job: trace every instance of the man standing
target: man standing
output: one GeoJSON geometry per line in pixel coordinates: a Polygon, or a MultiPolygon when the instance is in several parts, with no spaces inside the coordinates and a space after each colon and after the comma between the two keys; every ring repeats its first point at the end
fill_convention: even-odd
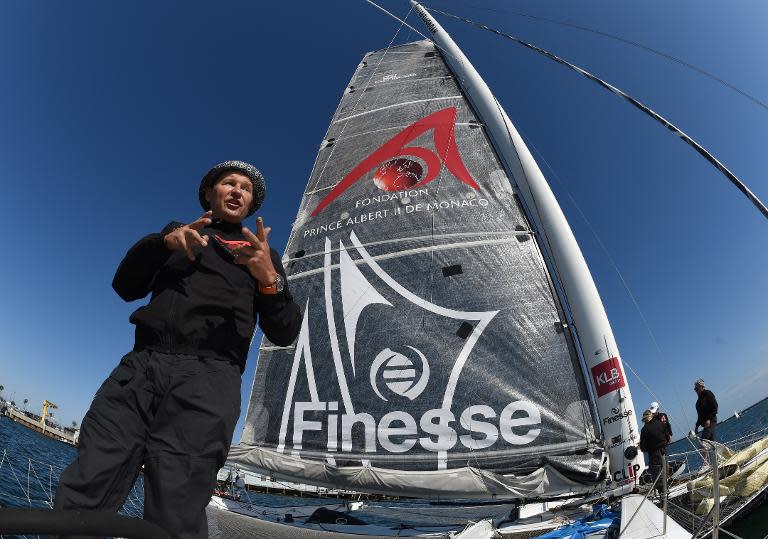
{"type": "Polygon", "coordinates": [[[667,432],[664,423],[649,410],[645,410],[642,417],[644,424],[641,430],[640,437],[640,449],[644,452],[648,453],[649,459],[649,470],[653,481],[656,481],[656,489],[660,496],[665,492],[666,488],[663,478],[659,477],[662,473],[665,462],[664,457],[668,443],[667,436],[667,432]]]}
{"type": "Polygon", "coordinates": [[[660,406],[658,402],[652,402],[650,405],[649,410],[653,415],[656,418],[664,424],[667,438],[667,442],[670,443],[673,435],[670,422],[668,416],[664,413],[659,411],[660,406]]]}
{"type": "Polygon", "coordinates": [[[269,228],[258,217],[255,235],[241,223],[261,206],[265,193],[264,178],[254,166],[240,161],[227,161],[212,168],[201,180],[198,196],[205,213],[191,224],[171,223],[159,233],[144,237],[127,252],[114,277],[113,288],[127,302],[151,295],[150,302],[133,313],[129,319],[136,326],[134,350],[125,356],[97,392],[82,425],[77,459],[62,473],[56,499],[56,508],[116,511],[122,506],[143,463],[144,467],[144,518],[183,538],[207,538],[205,508],[216,485],[217,470],[224,464],[240,412],[240,383],[256,321],[268,339],[279,347],[291,344],[300,331],[301,315],[287,288],[285,274],[278,253],[268,245],[269,228]]]}
{"type": "Polygon", "coordinates": [[[701,440],[706,440],[715,441],[715,428],[717,421],[718,403],[712,391],[706,389],[704,380],[700,378],[695,381],[694,390],[698,396],[695,406],[697,413],[697,421],[693,431],[697,433],[699,426],[703,427],[702,433],[699,436],[701,440]]]}

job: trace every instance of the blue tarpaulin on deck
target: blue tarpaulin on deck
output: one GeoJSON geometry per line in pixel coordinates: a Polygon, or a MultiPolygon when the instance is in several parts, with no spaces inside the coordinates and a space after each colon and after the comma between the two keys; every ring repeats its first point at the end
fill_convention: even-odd
{"type": "Polygon", "coordinates": [[[620,526],[621,516],[620,512],[609,510],[607,505],[602,504],[595,507],[592,515],[584,517],[569,525],[537,537],[536,539],[585,539],[587,534],[596,532],[606,530],[612,526],[618,531],[620,526]]]}

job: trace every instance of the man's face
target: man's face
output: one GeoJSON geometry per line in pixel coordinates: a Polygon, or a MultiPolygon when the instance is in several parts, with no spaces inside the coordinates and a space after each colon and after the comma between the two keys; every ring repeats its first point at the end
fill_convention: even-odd
{"type": "Polygon", "coordinates": [[[703,387],[696,385],[698,386],[694,386],[694,391],[695,391],[697,395],[703,390],[703,387]]]}
{"type": "Polygon", "coordinates": [[[232,223],[242,222],[248,214],[253,198],[253,185],[246,175],[236,172],[226,172],[211,188],[206,191],[205,197],[209,204],[214,217],[232,223]]]}

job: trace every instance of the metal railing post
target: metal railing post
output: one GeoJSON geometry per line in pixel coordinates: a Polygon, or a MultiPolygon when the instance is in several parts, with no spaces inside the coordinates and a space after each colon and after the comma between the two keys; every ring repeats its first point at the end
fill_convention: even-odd
{"type": "Polygon", "coordinates": [[[667,530],[668,507],[668,476],[667,455],[665,450],[663,457],[662,483],[663,491],[663,533],[665,537],[667,530]]]}
{"type": "Polygon", "coordinates": [[[712,469],[713,485],[713,491],[712,491],[714,503],[712,511],[712,539],[719,539],[720,511],[719,468],[717,458],[717,452],[715,444],[708,441],[702,441],[702,443],[707,448],[707,452],[710,460],[710,465],[712,469]]]}

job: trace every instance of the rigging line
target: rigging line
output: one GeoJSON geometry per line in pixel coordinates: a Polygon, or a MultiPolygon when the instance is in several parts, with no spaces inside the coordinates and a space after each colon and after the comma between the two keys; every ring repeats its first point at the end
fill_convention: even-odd
{"type": "MultiPolygon", "coordinates": [[[[431,38],[409,25],[403,20],[397,17],[393,14],[380,6],[371,0],[364,0],[373,5],[388,15],[394,18],[399,21],[404,25],[414,31],[425,39],[429,41],[442,53],[452,57],[452,58],[456,59],[456,58],[447,51],[441,47],[431,38]]],[[[406,20],[407,17],[413,9],[413,5],[406,16],[406,20]]],[[[463,66],[463,60],[457,59],[460,62],[461,62],[463,66]]]]}
{"type": "MultiPolygon", "coordinates": [[[[401,29],[403,24],[424,38],[432,43],[443,55],[447,55],[459,61],[463,65],[464,61],[460,58],[456,58],[451,54],[447,51],[441,47],[431,38],[422,33],[406,23],[405,20],[399,18],[393,14],[377,4],[372,0],[364,0],[368,3],[379,9],[388,15],[392,17],[401,22],[401,29]]],[[[414,6],[412,5],[406,17],[410,14],[414,6]]],[[[450,67],[447,71],[451,72],[450,67]]],[[[373,78],[369,78],[369,82],[373,78]]],[[[386,49],[389,50],[389,45],[386,49]]],[[[391,47],[391,41],[390,44],[391,47]]],[[[439,184],[438,187],[439,190],[439,184]]]]}
{"type": "MultiPolygon", "coordinates": [[[[379,67],[386,56],[404,25],[411,26],[402,20],[380,7],[381,9],[402,23],[398,27],[373,70],[364,87],[351,109],[353,112],[361,102],[365,91],[371,83],[373,77],[377,72],[379,67]]],[[[322,178],[323,174],[335,151],[336,147],[334,144],[316,179],[316,183],[319,183],[322,178]]],[[[319,150],[309,176],[311,182],[318,164],[320,156],[319,150]]],[[[292,226],[287,245],[290,245],[295,233],[296,228],[292,226]]],[[[324,141],[326,140],[335,122],[331,122],[324,136],[324,141]]],[[[343,97],[339,103],[334,113],[334,117],[338,114],[341,109],[343,97]]],[[[348,123],[344,123],[339,134],[339,139],[343,135],[348,123]]],[[[406,19],[414,8],[411,7],[406,15],[406,19]]],[[[359,67],[353,75],[353,80],[359,69],[359,67]]],[[[308,183],[305,191],[310,189],[308,183]]],[[[371,0],[366,0],[367,2],[372,3],[371,0]]],[[[298,212],[301,213],[301,207],[298,212]]]]}
{"type": "MultiPolygon", "coordinates": [[[[383,61],[403,27],[403,25],[408,25],[405,21],[391,14],[389,14],[402,23],[397,29],[373,70],[365,85],[351,109],[351,111],[354,111],[363,99],[365,91],[371,83],[375,74],[377,73],[379,67],[383,61]]],[[[318,181],[322,178],[324,172],[332,156],[336,149],[336,146],[334,145],[323,167],[317,177],[318,181]]],[[[349,122],[348,123],[349,118],[346,118],[338,137],[341,138],[349,122]]],[[[411,8],[406,16],[410,15],[413,8],[411,8]]],[[[338,123],[338,121],[330,123],[332,125],[338,123]]],[[[373,3],[371,0],[365,0],[368,2],[373,3]]],[[[339,108],[342,106],[340,101],[339,108]]],[[[385,9],[384,12],[389,13],[385,9]]],[[[331,128],[329,125],[329,133],[331,128]]],[[[355,73],[357,75],[357,69],[355,73]]]]}
{"type": "MultiPolygon", "coordinates": [[[[368,3],[372,5],[386,14],[400,22],[400,23],[424,38],[431,41],[431,39],[426,36],[421,32],[409,24],[403,19],[401,19],[372,0],[364,0],[368,3]]],[[[409,11],[409,15],[412,9],[412,7],[409,11]]]]}
{"type": "Polygon", "coordinates": [[[768,220],[768,209],[752,191],[732,172],[706,149],[676,126],[641,102],[589,72],[563,59],[552,53],[504,32],[489,27],[483,24],[468,19],[433,9],[442,14],[503,37],[541,54],[560,64],[565,66],[577,72],[618,96],[621,97],[680,137],[683,141],[693,148],[732,182],[753,204],[768,220]]]}
{"type": "MultiPolygon", "coordinates": [[[[768,104],[719,77],[693,64],[675,56],[635,41],[621,37],[617,35],[591,28],[564,21],[561,21],[514,11],[504,11],[504,13],[572,28],[609,38],[640,49],[679,64],[704,76],[711,79],[753,101],[755,104],[768,111],[768,104]]],[[[452,15],[433,8],[429,9],[447,16],[452,15]]]]}
{"type": "MultiPolygon", "coordinates": [[[[626,359],[623,359],[624,363],[630,370],[638,380],[652,396],[658,402],[663,402],[659,398],[632,367],[626,359]]],[[[693,442],[688,436],[683,437],[691,444],[694,449],[698,449],[693,442]]],[[[676,420],[674,416],[670,413],[669,415],[676,420]]],[[[686,420],[687,423],[687,417],[686,420]]]]}
{"type": "MultiPolygon", "coordinates": [[[[589,229],[600,248],[619,278],[625,290],[638,313],[649,336],[659,355],[659,359],[666,362],[666,356],[663,352],[639,304],[618,266],[610,254],[607,248],[601,240],[595,229],[570,192],[565,184],[546,159],[531,141],[525,136],[527,145],[531,147],[545,165],[555,179],[561,186],[573,205],[576,209],[589,229]]],[[[690,423],[675,386],[672,386],[687,425],[690,423]]],[[[625,357],[623,360],[643,385],[647,385],[645,383],[628,363],[625,357]]],[[[646,386],[650,394],[659,402],[661,402],[655,394],[646,386]]],[[[521,135],[525,135],[521,130],[521,135]]]]}

